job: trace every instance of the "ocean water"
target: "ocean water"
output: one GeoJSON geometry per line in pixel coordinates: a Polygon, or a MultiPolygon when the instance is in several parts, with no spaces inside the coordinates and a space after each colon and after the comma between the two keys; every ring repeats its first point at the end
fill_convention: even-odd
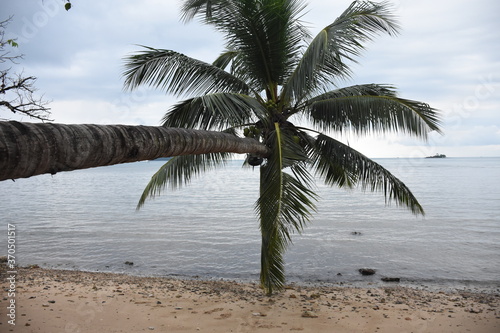
{"type": "MultiPolygon", "coordinates": [[[[258,280],[260,265],[260,233],[254,207],[258,194],[259,169],[242,168],[242,161],[229,161],[226,167],[204,174],[179,190],[166,190],[138,211],[134,208],[151,175],[165,162],[150,161],[38,176],[27,179],[0,182],[0,216],[4,236],[0,236],[0,255],[7,255],[7,224],[16,226],[16,262],[21,265],[37,264],[43,267],[126,273],[134,275],[196,277],[207,279],[237,279],[247,281],[258,280]],[[135,265],[125,265],[126,260],[135,265]]],[[[294,235],[293,244],[286,253],[286,273],[289,282],[314,283],[380,283],[380,277],[400,277],[403,284],[412,285],[465,287],[498,290],[500,286],[500,158],[403,159],[375,159],[407,184],[426,210],[426,217],[415,217],[410,211],[395,204],[386,205],[383,194],[326,187],[318,180],[316,191],[320,197],[314,217],[303,233],[294,235]],[[372,268],[377,270],[377,275],[366,277],[359,275],[358,268],[372,268]]]]}

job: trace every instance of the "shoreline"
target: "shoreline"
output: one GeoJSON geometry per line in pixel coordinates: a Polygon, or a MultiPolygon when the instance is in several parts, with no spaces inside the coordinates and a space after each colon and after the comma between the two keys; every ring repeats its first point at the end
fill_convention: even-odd
{"type": "MultiPolygon", "coordinates": [[[[373,288],[400,287],[438,292],[442,291],[447,292],[465,292],[495,294],[500,294],[500,281],[490,281],[437,279],[417,280],[405,277],[389,277],[385,275],[381,275],[377,272],[375,275],[361,276],[357,279],[353,280],[344,278],[343,276],[334,278],[330,280],[322,279],[304,279],[294,276],[287,276],[287,285],[307,287],[341,287],[364,288],[373,288]],[[396,279],[398,281],[384,281],[383,279],[396,279]]],[[[71,271],[108,274],[123,275],[142,278],[161,278],[177,280],[216,281],[220,281],[233,282],[243,284],[252,284],[259,280],[258,274],[252,277],[230,276],[214,276],[209,274],[199,275],[165,274],[145,274],[135,270],[90,270],[74,266],[68,267],[57,265],[46,265],[31,264],[20,266],[25,268],[34,267],[48,270],[63,271],[71,271]]],[[[128,260],[123,264],[127,267],[128,260]]],[[[132,262],[130,262],[130,267],[134,267],[132,262]]]]}
{"type": "Polygon", "coordinates": [[[86,332],[94,331],[111,332],[271,332],[362,332],[482,332],[487,333],[500,331],[500,295],[496,293],[483,293],[470,291],[440,292],[395,285],[369,287],[306,285],[290,284],[283,292],[267,297],[257,284],[227,281],[134,276],[124,274],[50,269],[34,267],[17,268],[15,276],[15,326],[9,324],[6,308],[11,300],[8,296],[7,265],[2,265],[2,297],[0,301],[0,330],[7,332],[86,332]]]}

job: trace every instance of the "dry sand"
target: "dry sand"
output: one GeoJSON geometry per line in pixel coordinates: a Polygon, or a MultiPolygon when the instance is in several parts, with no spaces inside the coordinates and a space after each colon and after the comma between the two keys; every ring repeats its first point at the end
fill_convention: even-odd
{"type": "Polygon", "coordinates": [[[8,296],[9,283],[5,264],[1,270],[3,294],[0,304],[0,332],[231,332],[412,332],[449,332],[500,333],[500,295],[471,293],[462,291],[453,293],[421,291],[416,289],[397,287],[354,288],[350,287],[307,287],[291,285],[283,292],[271,297],[265,296],[257,285],[222,281],[179,280],[165,278],[147,278],[116,274],[24,268],[17,268],[14,298],[8,296]],[[15,299],[15,326],[8,323],[7,306],[15,299]]]}

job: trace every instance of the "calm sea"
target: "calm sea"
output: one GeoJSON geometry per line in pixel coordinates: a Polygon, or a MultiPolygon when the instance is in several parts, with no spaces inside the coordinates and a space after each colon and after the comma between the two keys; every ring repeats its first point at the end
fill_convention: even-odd
{"type": "MultiPolygon", "coordinates": [[[[16,225],[16,259],[19,265],[37,264],[43,267],[115,272],[142,275],[258,280],[260,260],[260,235],[254,207],[258,194],[259,171],[241,167],[242,161],[229,161],[226,167],[203,175],[178,191],[167,191],[148,203],[139,211],[135,210],[137,202],[150,177],[165,162],[151,161],[61,173],[54,176],[46,175],[12,181],[0,181],[0,215],[4,237],[0,235],[0,255],[7,254],[7,223],[16,225]],[[135,264],[126,265],[126,260],[135,264]]],[[[320,197],[314,218],[301,235],[295,235],[286,256],[287,279],[294,282],[361,283],[380,281],[380,277],[400,277],[403,284],[498,289],[500,285],[500,158],[447,158],[443,159],[375,159],[408,185],[426,210],[426,217],[416,217],[407,210],[394,204],[386,206],[382,194],[326,187],[318,181],[317,192],[320,197]],[[377,275],[363,278],[358,272],[359,267],[377,269],[377,275]]]]}

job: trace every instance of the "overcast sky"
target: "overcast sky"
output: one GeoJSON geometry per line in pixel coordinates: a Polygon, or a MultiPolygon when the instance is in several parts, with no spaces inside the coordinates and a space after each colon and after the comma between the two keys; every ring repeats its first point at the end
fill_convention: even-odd
{"type": "MultiPolygon", "coordinates": [[[[143,87],[135,92],[123,92],[123,57],[141,49],[141,45],[174,50],[207,62],[212,62],[223,48],[223,42],[220,36],[208,27],[199,25],[196,21],[185,24],[179,21],[179,0],[147,0],[143,1],[121,0],[72,0],[73,7],[68,13],[63,9],[64,0],[0,0],[1,20],[14,16],[6,34],[8,38],[18,38],[18,52],[24,54],[24,61],[11,69],[38,77],[36,87],[51,101],[52,117],[58,123],[76,123],[157,125],[165,112],[176,101],[175,97],[143,87]]],[[[392,2],[403,29],[398,37],[379,37],[369,44],[358,65],[353,65],[354,77],[341,85],[347,86],[360,83],[379,83],[396,85],[402,97],[426,102],[442,111],[444,136],[432,132],[427,143],[400,134],[364,138],[346,137],[340,138],[369,157],[418,157],[442,153],[451,157],[468,156],[500,156],[500,25],[499,20],[500,0],[402,0],[392,2]]],[[[308,11],[303,18],[314,34],[331,22],[349,6],[351,0],[309,0],[308,11]]],[[[16,120],[33,121],[3,112],[0,117],[16,120]]]]}

